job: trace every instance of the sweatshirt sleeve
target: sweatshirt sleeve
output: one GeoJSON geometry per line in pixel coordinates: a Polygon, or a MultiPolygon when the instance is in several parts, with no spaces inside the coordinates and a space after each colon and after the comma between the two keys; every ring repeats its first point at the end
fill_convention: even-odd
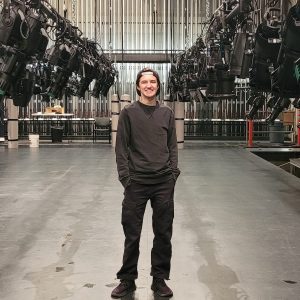
{"type": "Polygon", "coordinates": [[[170,164],[175,181],[180,174],[180,170],[178,168],[178,153],[177,140],[175,123],[175,119],[173,111],[172,112],[170,118],[168,133],[168,145],[170,157],[169,156],[170,162],[170,164]]]}
{"type": "Polygon", "coordinates": [[[119,179],[125,189],[130,183],[130,178],[128,162],[129,149],[130,133],[130,123],[127,111],[126,109],[123,109],[120,114],[117,130],[116,143],[115,151],[116,155],[117,171],[118,171],[119,179]]]}

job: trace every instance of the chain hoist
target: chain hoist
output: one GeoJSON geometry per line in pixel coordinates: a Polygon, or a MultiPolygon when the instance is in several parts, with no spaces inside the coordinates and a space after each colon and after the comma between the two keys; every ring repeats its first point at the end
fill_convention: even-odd
{"type": "Polygon", "coordinates": [[[188,3],[186,0],[185,5],[184,13],[185,17],[185,28],[184,26],[185,32],[185,49],[186,51],[189,47],[190,39],[189,33],[190,27],[189,29],[190,25],[189,22],[190,18],[188,10],[188,3]]]}
{"type": "Polygon", "coordinates": [[[112,54],[112,48],[113,50],[112,41],[112,0],[110,0],[109,9],[109,51],[108,56],[109,60],[111,60],[112,54]]]}
{"type": "Polygon", "coordinates": [[[77,21],[76,16],[76,14],[77,0],[72,0],[72,21],[73,25],[76,25],[77,21]]]}
{"type": "Polygon", "coordinates": [[[209,20],[210,18],[210,9],[211,11],[210,7],[211,3],[209,2],[212,0],[206,0],[206,19],[209,20]]]}

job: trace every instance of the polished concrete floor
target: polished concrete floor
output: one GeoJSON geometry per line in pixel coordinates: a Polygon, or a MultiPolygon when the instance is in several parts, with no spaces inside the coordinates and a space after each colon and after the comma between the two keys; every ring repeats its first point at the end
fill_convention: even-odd
{"type": "MultiPolygon", "coordinates": [[[[173,255],[170,285],[174,292],[173,300],[278,300],[300,300],[300,180],[258,157],[238,145],[189,142],[179,154],[181,173],[177,183],[175,197],[175,217],[173,241],[173,255]]],[[[108,144],[99,144],[91,146],[42,146],[36,149],[24,146],[16,150],[9,150],[3,145],[0,149],[0,300],[109,300],[111,291],[118,283],[115,274],[121,263],[123,247],[123,234],[120,222],[122,197],[123,190],[117,179],[114,152],[108,144]]],[[[148,204],[142,234],[137,291],[124,299],[146,300],[159,299],[151,294],[150,255],[152,242],[151,209],[148,204]]]]}

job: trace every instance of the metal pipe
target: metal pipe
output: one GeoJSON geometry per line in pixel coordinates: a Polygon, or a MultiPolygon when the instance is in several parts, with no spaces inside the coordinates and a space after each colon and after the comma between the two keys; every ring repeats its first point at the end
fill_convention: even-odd
{"type": "Polygon", "coordinates": [[[8,148],[12,148],[14,149],[18,148],[18,125],[19,107],[14,105],[13,101],[14,100],[10,98],[6,98],[5,103],[5,104],[7,111],[7,124],[8,144],[8,148]]]}
{"type": "Polygon", "coordinates": [[[178,149],[183,149],[184,147],[184,125],[185,107],[185,103],[183,102],[175,101],[175,124],[176,128],[177,140],[178,149]]]}
{"type": "Polygon", "coordinates": [[[117,129],[119,117],[120,111],[120,105],[119,101],[118,96],[117,94],[113,94],[111,97],[111,111],[112,129],[112,147],[115,147],[116,141],[117,129]]]}
{"type": "Polygon", "coordinates": [[[138,37],[138,30],[139,26],[138,25],[138,17],[137,10],[134,10],[132,6],[132,12],[134,17],[133,20],[134,18],[134,23],[133,25],[135,30],[133,32],[134,34],[133,35],[135,39],[134,46],[135,44],[135,49],[138,49],[140,47],[138,37]]]}
{"type": "MultiPolygon", "coordinates": [[[[181,1],[181,8],[179,5],[177,12],[178,18],[179,16],[178,20],[180,20],[179,23],[181,35],[181,45],[183,45],[183,49],[185,49],[185,41],[184,30],[185,32],[184,25],[185,20],[184,22],[185,15],[184,12],[184,3],[185,2],[181,1]],[[180,25],[181,23],[181,27],[180,25]]],[[[180,49],[180,47],[177,48],[180,49]]]]}
{"type": "Polygon", "coordinates": [[[120,104],[120,108],[121,110],[127,105],[131,103],[131,98],[129,94],[123,94],[122,96],[121,94],[120,104]]]}
{"type": "Polygon", "coordinates": [[[141,13],[138,15],[140,16],[139,21],[138,27],[139,45],[140,53],[142,53],[145,46],[146,38],[145,33],[144,31],[146,27],[144,23],[145,23],[145,8],[146,6],[145,1],[140,0],[140,7],[141,13]]]}
{"type": "Polygon", "coordinates": [[[150,0],[149,3],[149,12],[148,16],[149,28],[148,26],[149,30],[149,37],[148,41],[149,39],[148,49],[152,49],[152,41],[153,27],[151,26],[152,24],[152,0],[150,0]]]}
{"type": "Polygon", "coordinates": [[[125,48],[127,50],[129,50],[129,45],[128,40],[129,42],[129,35],[128,37],[129,32],[129,28],[128,19],[129,9],[127,4],[126,7],[126,16],[125,14],[126,19],[125,23],[126,25],[126,31],[125,29],[126,34],[126,38],[125,39],[126,43],[125,48]]]}

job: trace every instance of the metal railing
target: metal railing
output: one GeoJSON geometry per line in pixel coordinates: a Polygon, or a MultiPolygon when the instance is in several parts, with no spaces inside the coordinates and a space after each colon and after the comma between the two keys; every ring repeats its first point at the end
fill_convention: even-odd
{"type": "MultiPolygon", "coordinates": [[[[70,140],[83,139],[92,139],[94,119],[92,118],[81,119],[77,118],[67,119],[62,118],[60,119],[33,119],[26,118],[22,119],[19,119],[19,139],[27,138],[30,133],[35,133],[40,135],[40,139],[51,139],[51,127],[60,127],[63,131],[63,137],[70,140]]],[[[184,131],[185,139],[206,139],[239,140],[246,140],[247,136],[247,121],[242,119],[234,120],[208,119],[185,119],[184,124],[185,128],[184,131]]],[[[254,125],[255,138],[259,140],[269,138],[268,125],[262,121],[256,121],[254,125]]],[[[5,122],[5,132],[7,132],[6,127],[6,119],[5,122]]]]}
{"type": "MultiPolygon", "coordinates": [[[[246,140],[247,126],[246,128],[247,121],[242,119],[234,120],[229,120],[213,119],[209,120],[203,119],[185,119],[185,138],[190,139],[217,139],[240,140],[246,140]]],[[[268,139],[269,135],[267,131],[268,125],[264,122],[255,122],[256,138],[259,139],[268,139]],[[260,133],[261,130],[264,133],[260,133]]]]}
{"type": "MultiPolygon", "coordinates": [[[[51,139],[51,128],[61,128],[63,131],[63,137],[70,140],[73,139],[92,139],[94,119],[93,118],[85,119],[63,119],[63,118],[55,120],[52,119],[38,120],[26,118],[24,119],[19,119],[18,127],[19,131],[19,137],[20,139],[29,137],[27,136],[32,133],[40,135],[40,139],[51,139]]],[[[7,132],[7,122],[5,119],[5,132],[7,132]]]]}

